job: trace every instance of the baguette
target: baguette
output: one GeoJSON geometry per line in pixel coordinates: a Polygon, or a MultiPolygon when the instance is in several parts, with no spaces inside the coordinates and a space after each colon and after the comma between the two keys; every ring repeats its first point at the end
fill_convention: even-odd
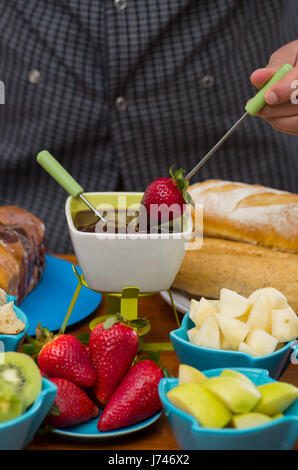
{"type": "Polygon", "coordinates": [[[187,251],[179,271],[172,286],[184,290],[191,294],[215,299],[219,298],[220,289],[224,287],[233,290],[246,297],[259,288],[268,287],[274,287],[284,294],[293,309],[298,313],[298,255],[245,243],[205,237],[202,249],[194,251],[187,251]]]}
{"type": "Polygon", "coordinates": [[[251,185],[219,180],[206,180],[205,182],[193,185],[188,189],[196,205],[203,204],[204,236],[251,243],[280,250],[298,253],[298,195],[258,185],[251,185]]]}
{"type": "Polygon", "coordinates": [[[285,295],[293,309],[298,312],[298,195],[261,186],[218,180],[208,180],[190,186],[189,191],[195,203],[203,205],[203,246],[199,250],[187,251],[179,271],[172,286],[194,295],[217,299],[221,288],[228,288],[248,297],[253,291],[265,287],[274,287],[285,295]]]}

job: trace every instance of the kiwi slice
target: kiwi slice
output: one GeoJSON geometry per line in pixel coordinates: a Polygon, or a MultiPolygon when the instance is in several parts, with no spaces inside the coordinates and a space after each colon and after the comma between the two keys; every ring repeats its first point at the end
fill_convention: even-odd
{"type": "Polygon", "coordinates": [[[0,353],[0,378],[12,383],[17,390],[17,392],[21,397],[23,401],[23,410],[27,409],[35,400],[38,394],[40,393],[42,385],[41,375],[37,365],[31,357],[23,353],[11,352],[7,352],[5,353],[0,353]]]}
{"type": "Polygon", "coordinates": [[[0,422],[4,422],[17,417],[21,415],[23,411],[23,401],[16,388],[11,382],[7,381],[0,377],[0,422]]]}

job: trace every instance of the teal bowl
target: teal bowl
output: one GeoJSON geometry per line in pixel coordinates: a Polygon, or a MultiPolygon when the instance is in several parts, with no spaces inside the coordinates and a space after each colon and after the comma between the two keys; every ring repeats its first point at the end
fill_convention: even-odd
{"type": "Polygon", "coordinates": [[[237,351],[218,350],[197,346],[190,343],[187,335],[187,331],[195,326],[194,322],[189,317],[188,312],[184,317],[180,328],[170,332],[170,339],[180,362],[194,367],[200,370],[204,370],[218,368],[245,367],[250,368],[258,368],[268,370],[271,377],[278,379],[288,367],[291,361],[291,355],[297,355],[298,351],[298,346],[295,341],[288,342],[283,348],[268,355],[256,358],[248,354],[237,351]]]}
{"type": "MultiPolygon", "coordinates": [[[[187,450],[289,450],[293,448],[298,437],[298,399],[285,412],[283,417],[275,419],[270,422],[257,427],[241,430],[225,428],[221,429],[205,428],[200,426],[198,422],[195,418],[179,409],[168,400],[166,395],[170,390],[178,385],[178,379],[170,379],[166,378],[161,380],[159,384],[159,395],[166,415],[178,445],[180,449],[187,450]]],[[[261,369],[232,368],[244,374],[253,381],[255,385],[261,385],[270,382],[276,382],[269,375],[268,371],[261,369]]],[[[205,371],[203,372],[208,378],[218,376],[225,369],[221,368],[205,371]]]]}
{"type": "Polygon", "coordinates": [[[57,389],[55,385],[44,377],[42,380],[42,389],[33,405],[23,414],[18,417],[0,424],[0,450],[20,450],[27,446],[30,442],[42,423],[49,411],[55,399],[57,389]]]}
{"type": "MultiPolygon", "coordinates": [[[[0,346],[1,350],[6,352],[11,351],[17,351],[28,330],[29,326],[29,319],[21,309],[14,304],[13,307],[17,317],[26,325],[23,331],[16,335],[0,334],[0,346]]],[[[14,302],[17,298],[7,295],[7,302],[14,302]]]]}

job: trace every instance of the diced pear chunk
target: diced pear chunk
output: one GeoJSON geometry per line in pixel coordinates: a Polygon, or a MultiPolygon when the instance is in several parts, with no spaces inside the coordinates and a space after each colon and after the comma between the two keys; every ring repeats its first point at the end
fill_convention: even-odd
{"type": "Polygon", "coordinates": [[[233,416],[231,424],[232,424],[234,428],[239,429],[244,429],[259,426],[267,423],[271,421],[271,418],[264,414],[252,412],[248,413],[236,415],[233,416]]]}
{"type": "Polygon", "coordinates": [[[237,371],[230,369],[224,369],[220,375],[220,376],[224,376],[237,378],[241,380],[243,380],[251,384],[252,385],[254,385],[252,381],[245,375],[237,371]]]}
{"type": "Polygon", "coordinates": [[[224,288],[222,288],[220,292],[219,307],[220,313],[223,315],[236,318],[245,315],[250,306],[248,299],[231,290],[224,288]]]}
{"type": "Polygon", "coordinates": [[[239,351],[250,355],[254,357],[260,357],[260,354],[259,354],[253,349],[244,342],[243,342],[239,344],[239,348],[238,349],[239,351]]]}
{"type": "Polygon", "coordinates": [[[234,413],[245,413],[250,411],[254,408],[261,397],[260,393],[255,385],[241,379],[229,376],[220,376],[216,377],[212,377],[201,385],[212,392],[234,413]]]}
{"type": "Polygon", "coordinates": [[[209,301],[203,297],[202,297],[199,302],[194,299],[191,300],[190,307],[189,316],[193,321],[198,328],[202,325],[203,321],[210,315],[216,312],[216,308],[209,301]]]}
{"type": "Polygon", "coordinates": [[[281,413],[291,406],[291,405],[298,397],[298,388],[291,384],[283,382],[269,382],[271,383],[264,384],[257,387],[261,395],[261,399],[254,410],[256,412],[263,413],[267,415],[272,416],[281,413]]]}
{"type": "Polygon", "coordinates": [[[198,329],[195,327],[191,328],[191,329],[187,331],[187,333],[190,343],[194,344],[195,338],[198,332],[198,329]]]}
{"type": "Polygon", "coordinates": [[[230,421],[232,416],[229,410],[213,393],[206,389],[202,385],[190,383],[184,383],[174,388],[167,393],[168,400],[183,411],[195,417],[199,422],[199,424],[205,427],[216,428],[221,428],[227,425],[230,421]]]}
{"type": "Polygon", "coordinates": [[[265,288],[259,289],[253,292],[248,299],[249,303],[253,305],[256,301],[260,295],[265,296],[271,306],[271,309],[282,309],[287,307],[287,300],[285,296],[279,291],[277,289],[270,287],[265,288]]]}
{"type": "Polygon", "coordinates": [[[250,330],[250,326],[234,318],[230,317],[220,314],[215,314],[218,323],[222,334],[226,339],[229,344],[230,344],[232,349],[237,350],[241,341],[242,343],[250,330]]]}
{"type": "Polygon", "coordinates": [[[278,340],[274,337],[263,330],[259,329],[252,329],[249,333],[246,338],[245,343],[249,346],[255,351],[262,356],[270,354],[274,352],[278,342],[278,340]]]}
{"type": "Polygon", "coordinates": [[[220,338],[220,333],[218,323],[213,315],[209,315],[205,320],[198,331],[193,340],[193,344],[203,347],[207,348],[216,349],[221,349],[220,338]]]}
{"type": "Polygon", "coordinates": [[[178,374],[179,384],[186,383],[195,383],[199,384],[207,380],[207,377],[201,372],[197,369],[188,365],[184,364],[180,364],[179,366],[179,370],[178,374]]]}
{"type": "Polygon", "coordinates": [[[298,335],[298,318],[294,311],[290,309],[284,310],[286,309],[276,309],[271,311],[271,331],[273,336],[277,338],[279,342],[287,342],[295,339],[298,335]]]}
{"type": "Polygon", "coordinates": [[[269,333],[270,333],[270,312],[272,308],[270,303],[265,295],[259,295],[254,304],[250,312],[247,322],[251,327],[257,329],[261,329],[269,333]]]}

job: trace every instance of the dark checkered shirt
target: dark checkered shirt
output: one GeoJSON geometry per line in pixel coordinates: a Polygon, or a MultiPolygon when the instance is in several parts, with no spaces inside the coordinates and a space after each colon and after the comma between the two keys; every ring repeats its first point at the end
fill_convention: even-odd
{"type": "MultiPolygon", "coordinates": [[[[65,192],[34,161],[39,150],[46,148],[62,163],[87,191],[122,189],[141,192],[151,180],[168,174],[168,169],[174,163],[188,172],[243,113],[246,101],[256,92],[249,80],[252,71],[267,64],[272,52],[298,37],[298,0],[0,0],[0,78],[5,84],[5,104],[0,106],[0,203],[25,207],[43,219],[46,225],[49,250],[53,252],[70,252],[71,246],[64,215],[65,192]]],[[[261,184],[297,192],[298,156],[297,137],[277,132],[259,118],[250,116],[191,182],[208,178],[218,178],[261,184]]]]}

